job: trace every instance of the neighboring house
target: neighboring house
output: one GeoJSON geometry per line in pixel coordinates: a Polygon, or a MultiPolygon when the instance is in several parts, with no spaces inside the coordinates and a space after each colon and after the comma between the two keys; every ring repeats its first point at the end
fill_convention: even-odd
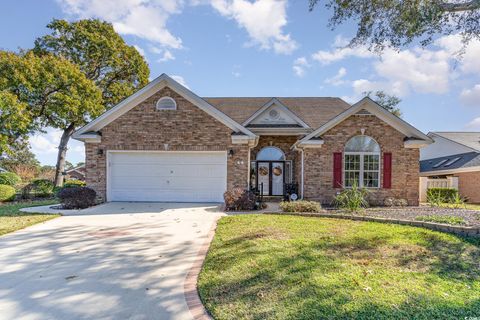
{"type": "Polygon", "coordinates": [[[86,143],[86,183],[95,190],[103,201],[171,201],[194,202],[223,202],[223,194],[228,188],[262,187],[264,195],[283,196],[286,184],[297,184],[300,197],[330,203],[339,191],[356,183],[371,189],[371,198],[381,204],[385,197],[404,198],[412,205],[418,204],[419,164],[419,148],[433,142],[430,138],[401,119],[393,115],[367,97],[352,105],[337,98],[202,98],[164,74],[116,106],[77,131],[73,137],[86,143]]]}
{"type": "Polygon", "coordinates": [[[74,168],[70,169],[66,171],[66,179],[74,179],[82,181],[85,181],[85,165],[81,165],[74,168]]]}
{"type": "Polygon", "coordinates": [[[426,177],[438,179],[453,177],[457,177],[454,187],[458,187],[460,195],[467,198],[469,202],[480,203],[480,132],[431,132],[428,134],[435,142],[421,150],[421,160],[420,165],[422,177],[426,177]]]}

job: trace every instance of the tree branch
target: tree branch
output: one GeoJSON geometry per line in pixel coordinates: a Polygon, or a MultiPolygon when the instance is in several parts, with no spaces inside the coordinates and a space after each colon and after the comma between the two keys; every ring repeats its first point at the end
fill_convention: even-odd
{"type": "Polygon", "coordinates": [[[471,0],[471,1],[459,3],[441,2],[438,4],[443,11],[450,12],[458,12],[475,10],[480,9],[480,0],[471,0]]]}

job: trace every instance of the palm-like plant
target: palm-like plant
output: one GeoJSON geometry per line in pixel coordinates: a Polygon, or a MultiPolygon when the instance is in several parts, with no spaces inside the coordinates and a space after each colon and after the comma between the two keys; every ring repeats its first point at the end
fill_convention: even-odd
{"type": "Polygon", "coordinates": [[[358,187],[357,183],[355,181],[351,188],[345,189],[339,194],[335,197],[334,201],[334,205],[340,208],[345,209],[351,212],[357,212],[362,209],[368,207],[369,205],[367,198],[369,192],[367,189],[358,187]]]}

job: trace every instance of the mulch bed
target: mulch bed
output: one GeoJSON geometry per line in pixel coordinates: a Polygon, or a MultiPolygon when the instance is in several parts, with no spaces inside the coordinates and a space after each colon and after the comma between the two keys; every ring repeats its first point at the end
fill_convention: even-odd
{"type": "MultiPolygon", "coordinates": [[[[376,217],[385,218],[407,220],[415,221],[415,218],[419,216],[439,215],[448,216],[454,216],[463,218],[466,222],[465,226],[473,226],[480,227],[480,211],[464,209],[460,208],[458,209],[423,206],[419,206],[417,207],[381,207],[369,208],[357,213],[353,213],[353,215],[376,217]]],[[[327,212],[333,214],[337,213],[340,214],[347,214],[351,215],[352,213],[343,211],[345,210],[328,209],[327,212]]]]}

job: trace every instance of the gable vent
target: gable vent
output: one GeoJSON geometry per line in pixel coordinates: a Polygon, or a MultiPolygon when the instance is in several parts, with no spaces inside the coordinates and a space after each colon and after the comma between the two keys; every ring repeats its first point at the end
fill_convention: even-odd
{"type": "Polygon", "coordinates": [[[159,110],[176,110],[177,105],[174,99],[170,97],[163,97],[159,99],[156,104],[156,109],[159,110]]]}
{"type": "Polygon", "coordinates": [[[364,116],[368,115],[372,115],[370,112],[364,109],[361,110],[356,113],[356,115],[364,116]]]}

